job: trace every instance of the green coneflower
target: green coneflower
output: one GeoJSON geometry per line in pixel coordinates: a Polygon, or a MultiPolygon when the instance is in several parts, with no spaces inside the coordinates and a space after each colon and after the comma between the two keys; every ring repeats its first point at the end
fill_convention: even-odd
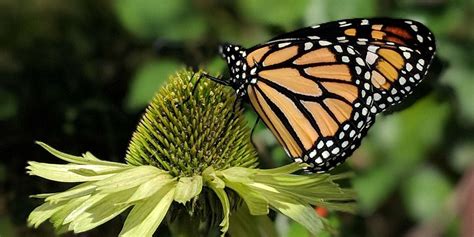
{"type": "Polygon", "coordinates": [[[146,111],[133,136],[126,157],[127,164],[100,160],[88,152],[81,156],[74,156],[60,152],[43,143],[37,143],[55,156],[69,163],[66,164],[49,164],[30,161],[27,168],[29,174],[59,182],[81,183],[65,192],[34,195],[33,197],[45,199],[43,204],[32,211],[28,219],[30,226],[36,227],[48,219],[60,233],[70,231],[78,233],[92,229],[115,217],[126,210],[131,209],[119,235],[123,236],[152,236],[164,219],[175,236],[205,236],[218,225],[222,236],[229,231],[232,236],[260,236],[262,226],[257,223],[269,223],[267,216],[270,209],[280,212],[306,227],[311,233],[316,234],[326,227],[324,219],[317,215],[312,206],[316,205],[335,210],[352,211],[354,207],[354,193],[350,190],[339,187],[334,181],[348,176],[322,174],[300,175],[292,174],[304,167],[298,163],[272,169],[257,169],[257,156],[250,142],[250,131],[246,124],[239,103],[234,110],[235,97],[231,90],[207,81],[202,81],[193,94],[192,89],[199,75],[184,70],[171,77],[170,82],[158,92],[146,111]]]}

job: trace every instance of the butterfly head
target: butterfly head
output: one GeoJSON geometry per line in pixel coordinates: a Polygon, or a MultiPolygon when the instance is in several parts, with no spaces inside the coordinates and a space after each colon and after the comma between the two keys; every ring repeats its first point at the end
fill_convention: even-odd
{"type": "Polygon", "coordinates": [[[237,95],[244,96],[246,91],[246,87],[250,82],[250,78],[248,74],[248,66],[245,58],[247,54],[246,49],[241,46],[229,44],[222,44],[219,48],[219,52],[226,61],[228,65],[230,72],[231,79],[230,80],[230,84],[233,88],[237,90],[237,95]]]}

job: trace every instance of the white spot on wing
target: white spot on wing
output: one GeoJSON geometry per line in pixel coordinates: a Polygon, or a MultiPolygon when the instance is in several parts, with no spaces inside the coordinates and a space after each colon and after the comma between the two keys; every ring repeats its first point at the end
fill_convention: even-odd
{"type": "Polygon", "coordinates": [[[421,71],[423,70],[423,66],[422,65],[418,63],[416,66],[417,69],[421,71]]]}
{"type": "Polygon", "coordinates": [[[374,99],[375,101],[379,101],[381,99],[381,95],[379,93],[375,93],[374,95],[374,99]]]}
{"type": "Polygon", "coordinates": [[[406,79],[404,77],[400,77],[399,81],[400,85],[404,85],[406,83],[406,79]]]}
{"type": "Polygon", "coordinates": [[[348,47],[347,50],[348,53],[352,55],[355,55],[355,52],[352,48],[348,47]]]}
{"type": "Polygon", "coordinates": [[[370,65],[374,64],[378,57],[378,55],[369,51],[370,52],[367,52],[366,58],[366,62],[370,64],[370,65]]]}
{"type": "Polygon", "coordinates": [[[277,45],[279,46],[277,47],[282,48],[286,46],[290,45],[290,42],[284,42],[286,43],[281,43],[277,45]]]}
{"type": "Polygon", "coordinates": [[[422,43],[423,41],[423,37],[421,35],[417,35],[417,40],[422,43]]]}
{"type": "Polygon", "coordinates": [[[380,47],[372,45],[371,45],[368,47],[368,51],[375,53],[376,53],[378,48],[380,47]]]}
{"type": "Polygon", "coordinates": [[[413,49],[406,47],[402,46],[398,47],[403,51],[406,51],[413,52],[413,49]]]}
{"type": "Polygon", "coordinates": [[[319,43],[322,47],[323,46],[331,45],[331,42],[323,40],[320,40],[319,43]]]}
{"type": "Polygon", "coordinates": [[[364,78],[368,80],[369,78],[370,80],[371,74],[369,71],[366,71],[365,75],[364,73],[364,78]]]}
{"type": "Polygon", "coordinates": [[[408,52],[403,52],[403,57],[404,55],[405,59],[409,59],[411,56],[412,55],[408,52]]]}

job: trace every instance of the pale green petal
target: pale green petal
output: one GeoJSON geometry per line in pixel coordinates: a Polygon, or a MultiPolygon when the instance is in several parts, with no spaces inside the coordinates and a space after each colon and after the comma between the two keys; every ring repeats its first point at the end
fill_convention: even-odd
{"type": "Polygon", "coordinates": [[[167,185],[169,186],[164,187],[153,196],[136,205],[132,210],[128,216],[126,220],[123,228],[121,232],[120,231],[120,236],[127,237],[132,237],[141,236],[145,237],[152,236],[165,216],[173,200],[175,189],[172,185],[167,185]]]}
{"type": "Polygon", "coordinates": [[[223,188],[225,187],[225,183],[222,179],[218,177],[214,169],[210,166],[203,171],[202,176],[206,183],[210,183],[213,186],[217,188],[223,188]]]}
{"type": "Polygon", "coordinates": [[[38,194],[28,196],[31,198],[36,198],[43,199],[57,194],[59,193],[42,193],[44,194],[38,194]]]}
{"type": "Polygon", "coordinates": [[[221,237],[224,237],[229,227],[230,205],[228,197],[225,191],[224,192],[224,188],[220,188],[216,186],[216,183],[210,182],[209,185],[211,189],[215,192],[220,201],[222,205],[223,215],[223,219],[221,223],[220,222],[221,230],[221,237]]]}
{"type": "Polygon", "coordinates": [[[306,164],[293,162],[293,163],[283,166],[271,169],[260,169],[259,168],[258,173],[264,175],[269,174],[273,175],[284,174],[290,174],[300,170],[304,167],[307,166],[306,164]]]}
{"type": "Polygon", "coordinates": [[[83,156],[84,159],[96,161],[100,161],[101,160],[96,157],[91,153],[87,151],[87,152],[84,153],[83,156]]]}
{"type": "Polygon", "coordinates": [[[245,184],[240,183],[226,182],[227,186],[238,193],[241,198],[243,199],[252,215],[267,215],[269,212],[269,205],[267,200],[260,192],[256,192],[254,189],[250,188],[245,184]]]}
{"type": "Polygon", "coordinates": [[[145,182],[158,176],[167,173],[155,167],[151,166],[139,166],[119,173],[107,178],[99,181],[94,185],[98,185],[97,190],[104,192],[115,192],[124,190],[140,185],[145,182]]]}
{"type": "Polygon", "coordinates": [[[64,219],[74,210],[84,202],[91,196],[89,195],[85,196],[83,196],[75,199],[69,200],[67,203],[63,204],[61,209],[54,213],[50,219],[50,220],[53,224],[55,228],[59,228],[60,226],[64,225],[64,219]]]}
{"type": "Polygon", "coordinates": [[[93,193],[95,190],[97,186],[93,185],[93,182],[88,182],[76,186],[66,191],[52,195],[46,197],[45,201],[47,202],[51,202],[53,203],[74,198],[88,195],[93,193]]]}
{"type": "Polygon", "coordinates": [[[174,196],[174,200],[179,203],[183,204],[200,194],[201,190],[202,190],[203,182],[202,176],[195,176],[191,177],[181,177],[178,182],[176,187],[176,191],[174,196]]]}
{"type": "MultiPolygon", "coordinates": [[[[118,215],[124,211],[132,205],[119,204],[124,202],[131,197],[135,189],[118,192],[109,194],[102,198],[96,198],[99,200],[93,200],[94,204],[86,209],[86,211],[78,212],[77,218],[71,221],[68,228],[76,233],[83,232],[94,228],[110,220],[118,215]]],[[[83,206],[78,206],[79,208],[83,206]]]]}
{"type": "Polygon", "coordinates": [[[55,213],[61,209],[62,209],[65,202],[62,202],[58,203],[45,203],[38,207],[33,210],[28,217],[28,226],[32,226],[36,228],[45,221],[50,218],[55,213]]]}
{"type": "Polygon", "coordinates": [[[36,162],[31,161],[27,163],[30,165],[27,167],[29,175],[35,175],[47,179],[60,182],[82,182],[100,180],[112,176],[115,172],[119,172],[125,169],[130,169],[127,167],[107,166],[101,165],[88,165],[66,164],[62,165],[58,164],[52,164],[36,162]],[[79,172],[85,170],[90,170],[89,174],[79,172]]]}
{"type": "Polygon", "coordinates": [[[176,179],[167,174],[163,174],[165,175],[159,175],[156,177],[140,185],[136,191],[134,193],[126,202],[127,203],[131,203],[140,200],[148,198],[155,194],[158,191],[165,186],[176,182],[176,179]]]}
{"type": "Polygon", "coordinates": [[[87,160],[86,162],[82,157],[78,156],[71,155],[57,150],[46,144],[42,142],[38,141],[36,141],[36,144],[40,145],[42,147],[50,153],[58,158],[71,163],[86,164],[87,164],[87,160]]]}
{"type": "Polygon", "coordinates": [[[265,183],[275,186],[283,187],[290,186],[309,187],[319,186],[321,183],[328,182],[328,176],[323,174],[321,175],[297,175],[289,174],[267,175],[262,175],[258,174],[260,175],[256,175],[255,180],[256,182],[265,183]]]}
{"type": "Polygon", "coordinates": [[[90,164],[103,165],[110,166],[125,167],[129,165],[127,164],[100,160],[96,158],[96,159],[90,159],[93,157],[95,158],[92,154],[88,155],[86,152],[87,157],[85,158],[80,156],[76,156],[61,152],[42,142],[37,141],[36,143],[42,147],[50,153],[58,158],[71,163],[82,164],[90,164]]]}
{"type": "Polygon", "coordinates": [[[219,175],[222,175],[223,177],[231,182],[235,182],[246,183],[253,182],[253,176],[260,170],[240,167],[233,167],[216,173],[219,175]]]}
{"type": "Polygon", "coordinates": [[[96,194],[89,197],[89,198],[76,208],[67,215],[64,220],[64,224],[67,224],[75,220],[83,213],[89,208],[107,196],[109,194],[96,194]]]}

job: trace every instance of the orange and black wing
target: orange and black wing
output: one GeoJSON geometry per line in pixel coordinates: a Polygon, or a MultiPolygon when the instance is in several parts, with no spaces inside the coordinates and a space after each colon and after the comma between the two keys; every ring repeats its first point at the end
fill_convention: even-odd
{"type": "Polygon", "coordinates": [[[377,113],[386,109],[391,105],[401,102],[407,95],[412,93],[414,87],[418,85],[426,74],[435,53],[436,48],[434,35],[421,23],[411,20],[383,18],[376,18],[364,19],[360,18],[337,21],[305,28],[281,35],[273,39],[268,43],[273,44],[280,42],[304,40],[322,42],[328,41],[335,43],[352,45],[356,51],[360,54],[371,70],[367,75],[370,79],[374,94],[375,106],[371,108],[371,113],[377,113]]]}
{"type": "Polygon", "coordinates": [[[251,69],[251,77],[255,79],[247,88],[250,101],[255,110],[284,147],[288,154],[297,162],[305,162],[311,166],[308,170],[314,172],[323,172],[331,169],[346,159],[359,145],[360,141],[374,120],[375,115],[370,113],[370,109],[373,105],[372,88],[370,84],[370,79],[363,77],[370,70],[362,56],[352,46],[345,44],[332,44],[328,42],[291,40],[291,41],[266,44],[248,51],[246,59],[251,69]]]}

